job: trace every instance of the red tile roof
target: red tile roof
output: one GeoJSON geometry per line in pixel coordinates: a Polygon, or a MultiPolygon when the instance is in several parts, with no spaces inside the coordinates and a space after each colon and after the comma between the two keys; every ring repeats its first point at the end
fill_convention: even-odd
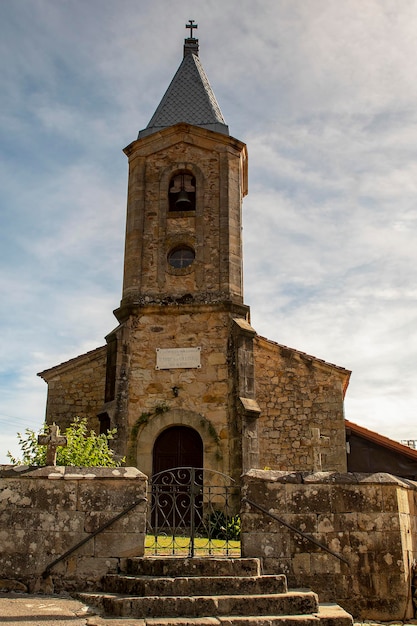
{"type": "Polygon", "coordinates": [[[345,420],[345,425],[346,429],[350,429],[356,435],[390,450],[404,455],[417,462],[417,451],[409,447],[375,432],[347,420],[345,420]]]}

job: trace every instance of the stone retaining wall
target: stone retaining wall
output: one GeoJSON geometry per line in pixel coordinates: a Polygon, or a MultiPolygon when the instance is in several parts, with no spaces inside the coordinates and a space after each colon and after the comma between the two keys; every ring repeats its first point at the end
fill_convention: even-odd
{"type": "Polygon", "coordinates": [[[243,495],[305,533],[310,534],[320,542],[347,559],[349,566],[247,504],[242,507],[242,556],[263,558],[264,573],[286,573],[290,587],[308,587],[319,594],[320,601],[336,602],[357,618],[386,621],[401,620],[413,617],[412,588],[413,563],[417,556],[417,483],[400,479],[387,474],[339,474],[328,472],[313,474],[252,470],[243,477],[243,495]]]}
{"type": "Polygon", "coordinates": [[[96,587],[99,580],[106,572],[117,571],[121,558],[143,555],[144,549],[146,502],[140,504],[125,516],[85,544],[68,558],[53,568],[49,577],[44,580],[41,575],[50,563],[133,503],[146,496],[147,477],[135,468],[96,468],[50,467],[32,469],[22,466],[0,466],[0,587],[27,589],[32,592],[42,590],[46,592],[96,587]]]}

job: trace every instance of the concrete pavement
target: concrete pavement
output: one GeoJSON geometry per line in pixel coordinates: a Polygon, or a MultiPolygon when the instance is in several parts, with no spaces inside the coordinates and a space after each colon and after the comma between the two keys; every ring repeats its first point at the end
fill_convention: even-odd
{"type": "Polygon", "coordinates": [[[104,619],[97,615],[85,605],[67,595],[33,595],[25,593],[0,593],[0,626],[110,626],[115,623],[121,626],[144,626],[144,620],[126,619],[122,618],[116,619],[104,619]]]}

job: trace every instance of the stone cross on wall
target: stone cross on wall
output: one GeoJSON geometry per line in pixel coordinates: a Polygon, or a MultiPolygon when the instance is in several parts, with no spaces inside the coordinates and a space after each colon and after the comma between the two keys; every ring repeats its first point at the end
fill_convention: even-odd
{"type": "Polygon", "coordinates": [[[319,428],[313,427],[315,428],[311,428],[311,439],[305,441],[306,444],[310,446],[312,450],[313,460],[313,471],[316,472],[322,471],[322,464],[321,449],[330,447],[330,438],[321,435],[319,428]]]}
{"type": "Polygon", "coordinates": [[[56,466],[56,459],[57,449],[59,446],[66,447],[67,445],[67,438],[60,435],[59,427],[54,423],[49,427],[49,434],[43,434],[38,436],[38,444],[47,446],[46,459],[46,466],[56,466]]]}

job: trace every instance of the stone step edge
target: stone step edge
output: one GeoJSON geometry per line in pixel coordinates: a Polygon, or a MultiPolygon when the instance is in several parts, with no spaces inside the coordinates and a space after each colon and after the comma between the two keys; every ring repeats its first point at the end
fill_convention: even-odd
{"type": "Polygon", "coordinates": [[[128,618],[146,618],[150,611],[158,618],[168,617],[175,614],[184,618],[210,616],[243,616],[247,613],[258,615],[268,615],[272,604],[275,608],[274,616],[287,615],[306,615],[315,614],[318,610],[318,602],[317,593],[309,592],[291,592],[284,594],[263,594],[194,596],[135,596],[127,594],[87,592],[75,594],[78,599],[88,605],[96,608],[103,614],[128,618]],[[231,602],[232,610],[228,610],[231,602]],[[246,610],[242,611],[247,604],[246,610]],[[141,615],[136,612],[145,613],[141,615]]]}
{"type": "Polygon", "coordinates": [[[281,583],[286,583],[286,576],[282,574],[278,574],[237,576],[227,576],[223,575],[217,576],[167,576],[169,575],[161,576],[141,575],[121,573],[119,574],[107,574],[103,577],[103,581],[125,580],[130,581],[135,580],[147,582],[160,581],[180,581],[180,582],[192,580],[194,585],[200,582],[213,581],[218,583],[223,581],[226,585],[231,579],[242,583],[249,580],[251,583],[263,580],[271,582],[274,581],[281,583]]]}
{"type": "Polygon", "coordinates": [[[165,596],[155,595],[140,596],[129,594],[113,592],[102,592],[98,591],[82,592],[75,592],[71,595],[82,600],[88,599],[95,600],[99,600],[104,598],[118,600],[142,600],[146,599],[151,600],[173,600],[177,599],[180,601],[186,598],[194,599],[203,598],[216,598],[220,599],[240,597],[249,598],[280,598],[293,599],[306,598],[317,599],[317,594],[310,590],[299,589],[295,590],[290,590],[284,593],[231,594],[210,594],[206,596],[201,594],[196,594],[187,596],[169,595],[165,596]]]}
{"type": "MultiPolygon", "coordinates": [[[[308,625],[327,626],[349,626],[353,624],[352,618],[341,606],[334,604],[319,605],[319,610],[317,614],[300,615],[264,616],[225,616],[190,618],[123,618],[123,626],[221,626],[224,624],[228,626],[269,626],[272,624],[278,624],[282,626],[304,626],[308,625]]],[[[121,625],[121,618],[93,616],[87,619],[86,626],[102,626],[121,625]]]]}
{"type": "Polygon", "coordinates": [[[270,626],[274,624],[282,626],[320,626],[320,618],[312,614],[304,616],[302,615],[266,616],[224,616],[191,618],[119,618],[94,616],[87,619],[86,625],[89,626],[115,626],[123,624],[123,626],[227,626],[270,626]]]}
{"type": "Polygon", "coordinates": [[[198,578],[211,580],[212,579],[216,580],[221,579],[227,580],[234,579],[243,580],[250,579],[248,580],[270,579],[278,579],[282,580],[287,578],[285,574],[270,574],[252,575],[254,574],[238,576],[218,575],[210,576],[212,575],[190,576],[185,575],[181,576],[173,576],[165,575],[161,576],[157,575],[151,575],[131,574],[122,572],[120,573],[113,573],[105,574],[103,578],[126,578],[133,579],[156,580],[169,580],[200,579],[198,578]]]}
{"type": "MultiPolygon", "coordinates": [[[[146,557],[128,557],[124,559],[121,564],[122,573],[130,574],[132,569],[138,570],[143,564],[145,570],[149,571],[154,565],[158,567],[164,567],[165,571],[163,575],[169,575],[169,569],[181,566],[182,571],[189,571],[188,576],[199,576],[198,571],[200,567],[206,572],[214,568],[214,573],[223,567],[230,569],[231,573],[225,575],[236,576],[236,569],[246,569],[241,575],[245,575],[249,572],[253,575],[261,575],[261,563],[259,558],[253,557],[204,557],[152,556],[146,557]]],[[[142,573],[135,572],[138,576],[142,573]]]]}
{"type": "Polygon", "coordinates": [[[196,556],[192,557],[188,556],[166,555],[164,556],[152,555],[146,556],[138,556],[124,557],[128,560],[138,562],[142,561],[147,562],[151,561],[156,562],[170,562],[174,561],[178,562],[183,561],[189,561],[195,563],[202,562],[206,563],[207,561],[214,562],[226,562],[226,561],[235,563],[250,564],[260,563],[261,559],[258,557],[244,557],[222,556],[196,556]]]}

